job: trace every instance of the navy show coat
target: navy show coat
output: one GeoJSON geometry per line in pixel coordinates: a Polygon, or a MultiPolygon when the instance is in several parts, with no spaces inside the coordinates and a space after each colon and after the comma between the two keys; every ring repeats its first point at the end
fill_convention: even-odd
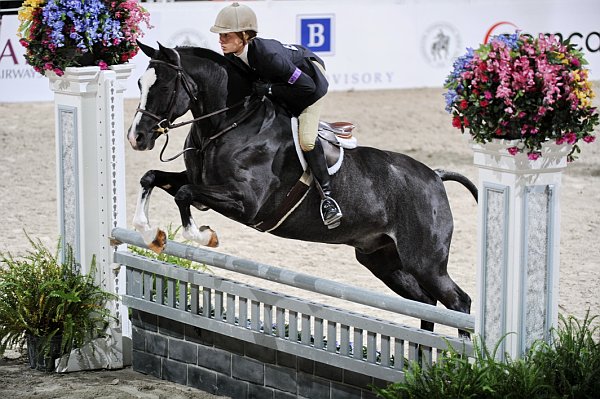
{"type": "MultiPolygon", "coordinates": [[[[248,42],[248,60],[249,66],[255,76],[263,82],[272,83],[272,97],[284,105],[296,116],[327,93],[328,83],[321,71],[313,64],[313,60],[318,62],[324,67],[324,61],[310,50],[300,45],[291,45],[283,44],[276,40],[255,37],[248,42]]],[[[225,55],[235,62],[244,63],[232,54],[225,55]]]]}

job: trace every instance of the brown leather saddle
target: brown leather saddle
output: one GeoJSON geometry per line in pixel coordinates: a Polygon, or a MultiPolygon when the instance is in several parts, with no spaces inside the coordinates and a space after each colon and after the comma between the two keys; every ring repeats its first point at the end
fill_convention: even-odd
{"type": "Polygon", "coordinates": [[[318,137],[321,141],[327,163],[330,168],[338,162],[341,154],[341,148],[350,149],[354,147],[345,145],[344,142],[347,142],[352,139],[352,132],[355,128],[355,125],[349,122],[330,122],[320,121],[318,129],[318,137]]]}

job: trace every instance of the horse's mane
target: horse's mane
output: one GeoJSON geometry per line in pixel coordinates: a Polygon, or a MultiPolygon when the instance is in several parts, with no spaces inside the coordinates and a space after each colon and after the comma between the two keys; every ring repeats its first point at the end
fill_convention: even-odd
{"type": "Polygon", "coordinates": [[[224,56],[210,49],[201,47],[179,46],[174,49],[181,54],[189,55],[200,58],[208,59],[217,63],[224,66],[228,66],[229,62],[224,56]]]}
{"type": "Polygon", "coordinates": [[[179,46],[174,49],[183,55],[195,57],[202,59],[207,59],[220,65],[230,72],[237,72],[237,74],[242,80],[253,81],[254,78],[248,74],[249,73],[237,65],[226,57],[219,53],[210,49],[202,47],[183,46],[179,46]]]}

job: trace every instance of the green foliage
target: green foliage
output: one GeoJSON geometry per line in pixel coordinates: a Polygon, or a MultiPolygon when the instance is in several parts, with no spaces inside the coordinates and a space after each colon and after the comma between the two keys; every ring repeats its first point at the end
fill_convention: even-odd
{"type": "Polygon", "coordinates": [[[600,344],[597,340],[600,327],[594,323],[596,317],[589,317],[589,311],[582,323],[572,317],[566,319],[561,316],[561,322],[559,328],[553,331],[553,343],[538,342],[520,359],[495,360],[500,341],[491,353],[483,346],[474,341],[474,358],[468,358],[454,350],[450,350],[442,360],[423,370],[415,362],[408,371],[404,382],[393,384],[383,389],[375,388],[378,396],[386,399],[415,398],[431,399],[438,398],[524,398],[530,399],[547,398],[596,398],[600,390],[600,344]]]}
{"type": "Polygon", "coordinates": [[[565,318],[561,316],[561,327],[555,336],[554,345],[545,345],[540,352],[534,355],[540,358],[536,361],[549,382],[554,388],[558,397],[565,398],[591,398],[600,396],[600,342],[598,338],[600,334],[600,326],[596,321],[598,316],[590,317],[588,311],[582,323],[574,317],[565,318]]]}
{"type": "Polygon", "coordinates": [[[0,253],[0,356],[8,347],[23,346],[28,335],[40,338],[39,351],[47,354],[50,350],[50,341],[55,337],[61,337],[61,354],[65,354],[104,333],[110,319],[110,312],[105,306],[108,301],[116,299],[115,295],[105,292],[94,283],[95,261],[92,261],[91,270],[88,275],[83,275],[78,272],[80,266],[74,258],[72,248],[67,245],[64,252],[64,262],[59,259],[61,246],[60,241],[54,254],[39,241],[35,241],[27,236],[32,248],[19,258],[9,253],[0,253]]]}

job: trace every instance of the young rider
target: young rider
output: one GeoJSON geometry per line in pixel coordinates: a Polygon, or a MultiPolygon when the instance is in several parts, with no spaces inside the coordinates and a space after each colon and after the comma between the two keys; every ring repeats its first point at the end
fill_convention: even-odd
{"type": "Polygon", "coordinates": [[[224,55],[248,70],[256,76],[257,81],[254,86],[258,95],[267,96],[284,105],[299,120],[299,142],[308,164],[324,195],[324,200],[320,203],[324,224],[333,228],[342,216],[339,206],[331,196],[331,184],[320,141],[316,140],[320,115],[324,97],[327,93],[328,83],[324,74],[324,62],[310,50],[298,45],[285,45],[276,40],[257,37],[258,28],[256,15],[250,7],[235,2],[219,11],[214,26],[210,27],[211,32],[219,33],[219,42],[224,55]]]}

